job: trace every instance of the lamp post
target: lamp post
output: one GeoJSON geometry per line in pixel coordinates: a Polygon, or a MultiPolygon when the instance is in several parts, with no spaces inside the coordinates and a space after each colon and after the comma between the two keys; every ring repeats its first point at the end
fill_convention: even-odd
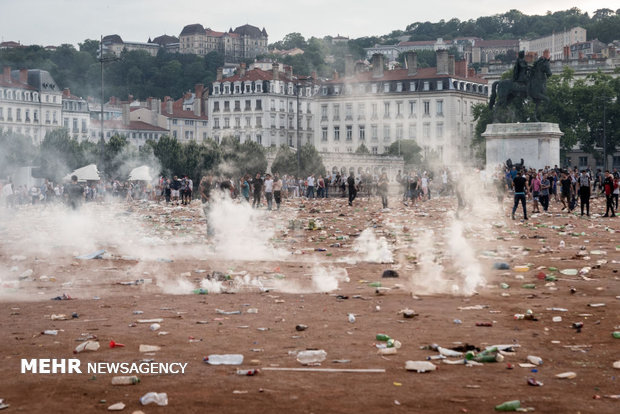
{"type": "Polygon", "coordinates": [[[300,125],[301,121],[300,112],[300,87],[306,85],[307,78],[303,80],[299,78],[295,84],[296,88],[296,100],[297,104],[296,123],[296,135],[297,157],[297,172],[298,178],[301,178],[301,144],[300,125]]]}
{"type": "Polygon", "coordinates": [[[594,98],[594,99],[602,101],[603,105],[603,158],[604,156],[603,165],[603,171],[607,171],[607,164],[608,160],[607,153],[607,148],[606,125],[606,109],[607,101],[611,98],[612,103],[617,98],[604,95],[594,98]]]}
{"type": "Polygon", "coordinates": [[[104,56],[103,45],[103,36],[101,35],[99,59],[101,66],[101,107],[100,116],[101,128],[100,151],[100,164],[103,168],[103,166],[105,147],[104,124],[104,63],[111,62],[119,60],[116,56],[104,56]]]}

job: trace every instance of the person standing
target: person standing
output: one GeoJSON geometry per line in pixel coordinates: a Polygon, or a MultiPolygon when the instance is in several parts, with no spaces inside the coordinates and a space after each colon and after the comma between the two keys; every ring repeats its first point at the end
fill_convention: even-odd
{"type": "Polygon", "coordinates": [[[249,181],[250,177],[247,173],[242,179],[241,190],[242,195],[245,201],[249,203],[250,199],[250,186],[249,181]]]}
{"type": "Polygon", "coordinates": [[[564,172],[560,181],[560,187],[561,193],[560,200],[563,205],[562,211],[567,209],[571,212],[570,205],[571,197],[572,181],[568,174],[564,172]]]}
{"type": "Polygon", "coordinates": [[[590,178],[585,170],[583,170],[578,180],[577,185],[577,190],[579,194],[581,211],[581,216],[585,215],[584,214],[584,205],[586,208],[587,215],[589,218],[591,189],[591,182],[590,178]]]}
{"type": "Polygon", "coordinates": [[[260,200],[263,187],[263,181],[260,173],[257,173],[256,176],[252,182],[253,190],[253,202],[252,207],[255,208],[259,208],[260,206],[260,200]]]}
{"type": "Polygon", "coordinates": [[[179,203],[180,190],[182,185],[181,181],[179,180],[177,176],[174,176],[173,179],[170,184],[171,191],[171,195],[172,203],[176,205],[180,204],[179,203]]]}
{"type": "Polygon", "coordinates": [[[276,205],[276,209],[279,211],[282,198],[282,196],[283,180],[279,178],[278,174],[275,174],[273,184],[273,192],[274,198],[276,205]]]}
{"type": "Polygon", "coordinates": [[[387,209],[388,207],[388,191],[389,185],[387,175],[386,173],[383,173],[379,179],[378,184],[378,190],[380,197],[381,195],[383,209],[387,209]]]}
{"type": "Polygon", "coordinates": [[[532,174],[532,178],[530,183],[530,187],[532,191],[533,207],[532,213],[540,213],[538,205],[540,193],[541,181],[539,177],[539,175],[534,172],[532,174]]]}
{"type": "Polygon", "coordinates": [[[75,174],[71,178],[71,183],[67,185],[63,194],[67,194],[69,204],[74,211],[78,208],[81,201],[84,197],[84,190],[81,185],[78,184],[78,178],[75,174]]]}
{"type": "Polygon", "coordinates": [[[606,197],[606,213],[602,217],[615,217],[613,197],[614,185],[614,180],[612,176],[608,170],[605,173],[605,177],[603,183],[602,191],[606,197]]]}
{"type": "Polygon", "coordinates": [[[353,171],[351,171],[349,176],[347,179],[348,193],[349,197],[348,206],[352,206],[353,201],[356,197],[357,193],[357,188],[353,171]]]}
{"type": "Polygon", "coordinates": [[[273,198],[273,184],[274,182],[270,174],[266,174],[266,177],[264,183],[264,192],[267,203],[267,210],[271,211],[272,210],[273,198]]]}
{"type": "Polygon", "coordinates": [[[613,199],[615,202],[615,209],[617,212],[618,208],[618,204],[620,192],[620,174],[615,174],[613,175],[614,179],[614,182],[613,199]]]}
{"type": "Polygon", "coordinates": [[[210,197],[212,184],[212,179],[211,175],[207,175],[202,177],[199,186],[199,192],[206,224],[207,228],[207,237],[209,238],[213,237],[214,233],[213,226],[209,224],[210,203],[211,203],[210,197]]]}
{"type": "Polygon", "coordinates": [[[520,171],[518,171],[517,176],[513,179],[514,199],[514,204],[511,217],[515,221],[515,213],[517,209],[519,202],[522,202],[523,210],[524,220],[528,220],[527,216],[526,203],[527,185],[527,181],[522,175],[520,171]]]}
{"type": "Polygon", "coordinates": [[[314,175],[309,175],[307,179],[307,188],[306,197],[309,198],[314,198],[314,193],[315,179],[314,175]]]}
{"type": "Polygon", "coordinates": [[[539,199],[544,212],[548,212],[549,200],[550,190],[551,184],[547,174],[543,174],[543,177],[541,181],[541,187],[539,199]]]}

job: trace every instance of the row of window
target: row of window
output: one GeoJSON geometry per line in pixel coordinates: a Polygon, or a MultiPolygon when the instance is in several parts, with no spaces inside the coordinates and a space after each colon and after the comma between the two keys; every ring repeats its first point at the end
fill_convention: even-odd
{"type": "MultiPolygon", "coordinates": [[[[405,104],[407,109],[407,113],[409,117],[415,117],[417,114],[417,100],[411,100],[407,102],[399,101],[394,102],[394,113],[396,118],[404,117],[405,111],[405,104]]],[[[383,103],[383,118],[391,118],[392,114],[392,102],[387,101],[383,103]]],[[[435,100],[435,116],[444,116],[444,109],[443,100],[435,100]]],[[[353,103],[345,103],[345,120],[353,120],[353,103]]],[[[333,103],[332,108],[333,121],[340,121],[340,103],[333,103]]],[[[357,103],[357,109],[358,119],[365,119],[366,107],[366,103],[357,103]]],[[[423,116],[431,116],[431,100],[423,100],[423,116]]],[[[379,103],[370,103],[371,114],[371,118],[378,119],[378,113],[379,103]]],[[[328,104],[321,104],[321,121],[328,121],[328,104]]]]}
{"type": "MultiPolygon", "coordinates": [[[[63,126],[68,130],[70,130],[75,133],[80,132],[78,128],[79,119],[77,118],[73,118],[72,120],[72,124],[70,124],[70,118],[66,117],[63,120],[63,126]],[[72,126],[71,130],[70,126],[72,126]]],[[[86,133],[88,129],[87,124],[87,120],[82,118],[81,123],[81,131],[82,133],[86,133]]]]}
{"type": "MultiPolygon", "coordinates": [[[[252,93],[263,93],[263,81],[247,82],[234,82],[232,90],[230,83],[227,82],[222,85],[217,84],[213,86],[213,94],[218,95],[222,94],[227,95],[231,94],[252,93]]],[[[270,81],[268,84],[268,93],[273,93],[285,94],[285,90],[287,95],[295,95],[295,86],[292,82],[285,86],[285,82],[270,81]]],[[[298,89],[299,96],[308,97],[312,97],[312,87],[303,87],[298,89]]]]}
{"type": "MultiPolygon", "coordinates": [[[[392,125],[383,125],[383,137],[384,141],[392,141],[392,125]]],[[[379,125],[370,125],[370,139],[373,141],[379,141],[379,125]]],[[[404,127],[401,123],[395,126],[395,134],[394,138],[397,140],[405,139],[404,132],[404,127]]],[[[417,139],[417,124],[413,123],[408,125],[408,139],[417,139]]],[[[357,136],[359,141],[366,141],[366,125],[359,125],[357,128],[357,136]]],[[[346,141],[353,141],[353,136],[354,130],[352,125],[347,125],[344,130],[346,141]]],[[[444,126],[441,121],[435,125],[436,127],[435,138],[442,139],[444,132],[444,126]]],[[[332,141],[340,141],[341,135],[341,130],[339,126],[332,127],[332,141]]],[[[423,138],[431,138],[431,123],[423,123],[423,138]]],[[[327,142],[329,137],[328,127],[321,127],[321,142],[327,142]]]]}
{"type": "MultiPolygon", "coordinates": [[[[15,108],[15,112],[12,107],[6,108],[0,107],[0,121],[15,122],[23,122],[27,123],[31,122],[38,123],[39,121],[39,111],[36,109],[32,111],[32,119],[31,116],[31,109],[24,109],[22,112],[22,108],[15,108]],[[15,114],[15,117],[12,116],[15,114]]],[[[48,109],[45,113],[45,123],[48,124],[52,123],[54,124],[58,124],[58,118],[57,111],[49,111],[48,109]]]]}
{"type": "MultiPolygon", "coordinates": [[[[296,101],[292,100],[288,100],[288,109],[285,100],[278,100],[279,106],[276,107],[276,99],[270,99],[270,111],[284,111],[295,112],[296,101]]],[[[252,100],[244,100],[243,111],[259,111],[263,110],[262,105],[262,99],[258,99],[254,101],[254,109],[252,109],[252,100]]],[[[231,101],[223,101],[223,107],[220,106],[220,101],[213,101],[213,112],[231,112],[231,101]]],[[[300,112],[311,113],[311,102],[299,102],[299,106],[300,112]]],[[[234,100],[232,110],[234,112],[242,112],[241,100],[234,100]]]]}
{"type": "MultiPolygon", "coordinates": [[[[325,96],[330,95],[340,95],[342,94],[351,95],[355,93],[363,95],[370,93],[411,92],[428,91],[440,91],[445,89],[449,89],[449,80],[444,79],[433,81],[420,81],[418,80],[406,82],[392,82],[374,83],[368,84],[362,83],[355,85],[350,84],[340,85],[323,85],[321,88],[321,95],[325,96]]],[[[452,82],[453,89],[478,93],[488,93],[488,86],[455,80],[452,82]]]]}
{"type": "MultiPolygon", "coordinates": [[[[208,121],[197,121],[185,119],[183,123],[186,126],[195,126],[193,125],[200,126],[202,122],[202,127],[206,127],[208,125],[208,121]]],[[[172,121],[172,125],[179,125],[179,123],[180,119],[177,119],[173,118],[172,121]]]]}

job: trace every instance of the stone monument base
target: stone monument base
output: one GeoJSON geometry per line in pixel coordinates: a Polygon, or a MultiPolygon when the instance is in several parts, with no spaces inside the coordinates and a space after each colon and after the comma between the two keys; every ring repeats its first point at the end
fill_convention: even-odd
{"type": "Polygon", "coordinates": [[[494,168],[505,163],[507,159],[511,159],[514,164],[518,164],[522,158],[526,167],[540,169],[546,166],[553,167],[560,164],[560,138],[564,135],[560,130],[558,124],[542,122],[534,123],[501,123],[489,124],[482,135],[486,140],[486,162],[487,168],[494,168]]]}

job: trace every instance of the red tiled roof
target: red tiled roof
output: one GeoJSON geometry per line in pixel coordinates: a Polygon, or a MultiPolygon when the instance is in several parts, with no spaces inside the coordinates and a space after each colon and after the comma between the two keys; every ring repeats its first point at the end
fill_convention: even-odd
{"type": "Polygon", "coordinates": [[[18,42],[10,41],[0,42],[0,47],[5,47],[10,48],[19,47],[23,46],[18,42]]]}
{"type": "Polygon", "coordinates": [[[355,82],[360,83],[365,82],[386,81],[401,80],[418,79],[441,78],[450,78],[474,81],[482,83],[488,83],[485,79],[477,77],[470,77],[466,78],[461,76],[453,75],[438,75],[435,67],[430,68],[419,68],[415,76],[408,76],[408,69],[400,69],[384,71],[384,76],[377,78],[373,78],[373,72],[371,71],[357,73],[351,77],[335,79],[330,80],[324,83],[331,84],[337,84],[346,82],[355,82]]]}
{"type": "Polygon", "coordinates": [[[30,85],[26,84],[24,84],[13,78],[11,83],[4,80],[4,79],[1,72],[0,74],[0,86],[10,88],[20,89],[31,90],[37,90],[36,88],[30,85]]]}
{"type": "Polygon", "coordinates": [[[222,32],[214,31],[210,29],[206,29],[205,32],[205,33],[207,36],[216,37],[220,37],[224,35],[226,33],[222,32]]]}
{"type": "Polygon", "coordinates": [[[208,121],[208,116],[204,115],[196,116],[193,111],[187,110],[183,110],[183,105],[184,97],[173,102],[173,113],[167,113],[166,102],[162,102],[161,107],[161,111],[163,116],[170,118],[188,119],[201,120],[208,121]]]}
{"type": "MultiPolygon", "coordinates": [[[[436,42],[436,40],[430,40],[428,41],[409,41],[401,42],[397,45],[402,46],[423,46],[434,45],[436,42]]],[[[453,43],[452,42],[451,40],[444,40],[444,43],[449,44],[453,43]]]]}
{"type": "MultiPolygon", "coordinates": [[[[123,124],[123,122],[119,120],[105,120],[104,123],[104,129],[122,131],[146,131],[165,132],[169,130],[156,126],[140,121],[130,121],[128,125],[123,124]]],[[[100,120],[91,120],[91,124],[94,129],[100,128],[100,120]]]]}

